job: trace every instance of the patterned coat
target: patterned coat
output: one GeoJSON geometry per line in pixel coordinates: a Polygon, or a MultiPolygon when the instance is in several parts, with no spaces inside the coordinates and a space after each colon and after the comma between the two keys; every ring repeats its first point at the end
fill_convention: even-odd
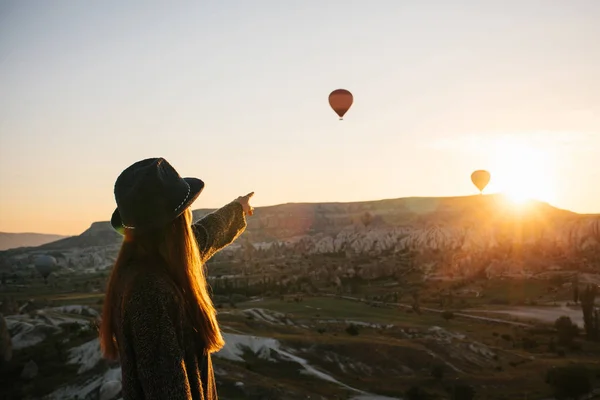
{"type": "MultiPolygon", "coordinates": [[[[122,371],[123,400],[157,399],[164,400],[216,400],[217,396],[211,358],[197,338],[186,316],[185,310],[174,286],[160,274],[140,265],[131,265],[123,268],[118,280],[118,302],[121,306],[119,310],[115,310],[116,334],[122,371]]],[[[245,216],[241,205],[237,202],[233,202],[206,216],[193,225],[200,250],[202,261],[206,262],[211,256],[234,241],[246,228],[245,216]]]]}

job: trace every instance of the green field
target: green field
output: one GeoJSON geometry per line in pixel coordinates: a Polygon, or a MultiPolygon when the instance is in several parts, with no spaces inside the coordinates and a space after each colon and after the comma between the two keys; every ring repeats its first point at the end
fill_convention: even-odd
{"type": "Polygon", "coordinates": [[[394,308],[375,308],[363,303],[333,298],[306,298],[300,303],[269,299],[237,304],[235,309],[226,309],[220,318],[224,326],[233,327],[238,331],[275,338],[300,348],[308,346],[315,349],[335,351],[348,357],[359,360],[368,365],[389,364],[391,369],[395,363],[408,365],[420,372],[406,376],[363,376],[343,374],[314,353],[306,357],[313,363],[340,374],[340,379],[347,383],[358,381],[361,388],[382,394],[397,395],[414,384],[425,387],[433,394],[444,395],[447,385],[457,379],[470,384],[477,388],[480,398],[497,399],[529,398],[534,399],[550,397],[550,389],[544,380],[546,371],[555,366],[579,363],[591,366],[594,370],[599,371],[598,357],[600,346],[579,340],[581,348],[577,350],[564,349],[566,356],[548,350],[554,335],[530,333],[523,329],[514,327],[509,324],[492,324],[459,317],[446,322],[438,313],[424,313],[419,315],[394,308]],[[399,330],[414,329],[424,331],[433,326],[439,326],[447,330],[467,335],[463,342],[474,340],[487,346],[499,357],[482,368],[463,363],[466,373],[460,374],[447,370],[443,381],[433,380],[430,375],[431,369],[437,363],[426,355],[432,349],[443,357],[450,357],[443,347],[419,339],[408,340],[399,335],[399,330]],[[304,323],[309,329],[274,324],[245,317],[243,310],[259,308],[286,314],[287,318],[299,325],[304,323]],[[351,336],[344,331],[348,324],[345,320],[395,325],[389,330],[359,326],[359,335],[351,336]],[[533,340],[537,344],[532,348],[524,349],[521,344],[525,340],[533,340]],[[338,323],[322,324],[326,319],[337,319],[338,323]],[[509,341],[502,339],[503,334],[514,338],[509,341]],[[327,328],[320,334],[318,328],[327,328]]]}
{"type": "Polygon", "coordinates": [[[283,301],[279,299],[267,299],[260,301],[242,303],[237,306],[240,308],[264,308],[283,313],[291,313],[295,319],[319,320],[326,319],[338,319],[353,320],[372,323],[383,324],[391,324],[424,325],[443,322],[442,318],[437,314],[426,315],[416,318],[404,308],[392,308],[372,307],[365,303],[327,297],[307,297],[300,303],[283,301]]]}

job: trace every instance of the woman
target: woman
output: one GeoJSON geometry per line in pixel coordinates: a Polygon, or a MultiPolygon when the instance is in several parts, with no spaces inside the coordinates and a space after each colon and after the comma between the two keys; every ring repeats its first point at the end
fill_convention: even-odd
{"type": "Polygon", "coordinates": [[[124,400],[145,399],[194,399],[213,400],[217,399],[211,354],[224,346],[216,317],[216,312],[208,293],[203,266],[212,255],[232,242],[244,231],[246,224],[245,216],[254,213],[248,202],[253,193],[241,197],[192,225],[191,205],[205,186],[201,180],[193,178],[181,178],[174,168],[162,157],[139,161],[122,172],[115,184],[115,197],[117,205],[110,224],[125,237],[109,280],[104,303],[100,333],[100,343],[103,354],[107,359],[119,360],[122,368],[122,392],[124,400]]]}

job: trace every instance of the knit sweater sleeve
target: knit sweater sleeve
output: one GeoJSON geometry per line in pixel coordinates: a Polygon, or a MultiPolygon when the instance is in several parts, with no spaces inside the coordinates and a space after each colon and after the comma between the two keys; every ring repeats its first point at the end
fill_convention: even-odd
{"type": "Polygon", "coordinates": [[[184,361],[184,351],[176,333],[181,332],[179,306],[176,301],[174,292],[167,286],[149,276],[141,278],[134,283],[125,301],[123,317],[127,336],[135,357],[135,364],[138,381],[144,393],[145,399],[192,399],[190,387],[184,361]]]}
{"type": "Polygon", "coordinates": [[[205,262],[217,252],[233,242],[238,237],[242,234],[246,227],[246,221],[242,206],[236,201],[234,201],[214,212],[205,216],[193,225],[203,262],[205,262]]]}

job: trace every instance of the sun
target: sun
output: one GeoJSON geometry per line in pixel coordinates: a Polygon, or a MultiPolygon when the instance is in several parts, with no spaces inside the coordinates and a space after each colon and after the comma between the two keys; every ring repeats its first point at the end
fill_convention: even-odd
{"type": "Polygon", "coordinates": [[[553,158],[548,152],[543,149],[536,148],[514,139],[506,138],[494,144],[494,159],[491,171],[492,176],[490,184],[491,190],[504,193],[514,204],[522,204],[532,200],[537,200],[551,203],[555,202],[555,192],[553,158]]]}

